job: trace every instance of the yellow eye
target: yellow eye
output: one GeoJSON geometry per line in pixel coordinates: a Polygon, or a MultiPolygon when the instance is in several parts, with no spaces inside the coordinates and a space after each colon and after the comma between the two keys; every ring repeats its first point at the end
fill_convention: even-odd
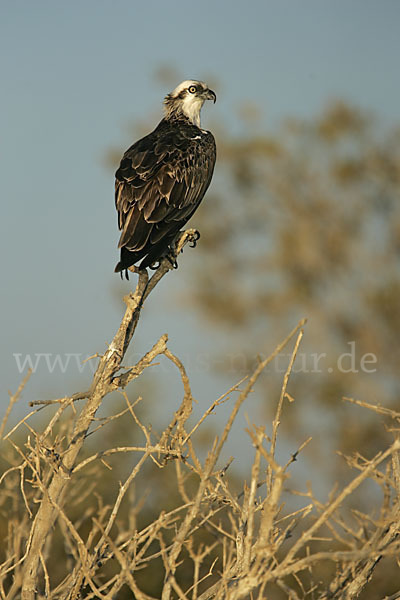
{"type": "Polygon", "coordinates": [[[196,93],[197,89],[196,86],[193,85],[189,87],[188,90],[191,94],[192,94],[196,93]]]}

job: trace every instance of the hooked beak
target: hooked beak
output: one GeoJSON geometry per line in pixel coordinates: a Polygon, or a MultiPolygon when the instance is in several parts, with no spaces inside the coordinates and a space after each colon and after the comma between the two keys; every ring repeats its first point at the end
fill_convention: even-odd
{"type": "Polygon", "coordinates": [[[216,101],[216,95],[214,91],[210,89],[207,89],[205,93],[205,99],[209,100],[213,100],[214,104],[216,101]]]}

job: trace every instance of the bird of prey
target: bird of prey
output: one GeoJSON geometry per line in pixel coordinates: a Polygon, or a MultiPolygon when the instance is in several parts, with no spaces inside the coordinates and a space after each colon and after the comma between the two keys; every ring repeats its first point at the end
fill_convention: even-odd
{"type": "Polygon", "coordinates": [[[123,272],[141,260],[139,268],[145,268],[152,265],[168,254],[170,247],[179,231],[197,209],[209,186],[213,173],[216,156],[215,140],[210,132],[202,129],[200,123],[200,111],[206,99],[216,101],[216,94],[203,81],[187,80],[179,84],[164,100],[164,117],[152,132],[132,145],[124,154],[116,174],[115,191],[115,200],[121,234],[119,244],[121,251],[120,261],[115,268],[115,272],[123,272]]]}

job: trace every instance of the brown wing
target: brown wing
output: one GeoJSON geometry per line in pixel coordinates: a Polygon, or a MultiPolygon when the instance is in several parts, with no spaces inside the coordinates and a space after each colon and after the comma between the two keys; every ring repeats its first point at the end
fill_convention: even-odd
{"type": "Polygon", "coordinates": [[[127,150],[116,173],[115,201],[119,216],[119,227],[121,231],[119,247],[128,250],[138,256],[137,260],[149,253],[154,245],[159,244],[175,230],[179,229],[192,215],[200,203],[210,183],[215,163],[215,143],[212,135],[193,126],[184,124],[179,127],[163,120],[154,131],[127,150]]]}

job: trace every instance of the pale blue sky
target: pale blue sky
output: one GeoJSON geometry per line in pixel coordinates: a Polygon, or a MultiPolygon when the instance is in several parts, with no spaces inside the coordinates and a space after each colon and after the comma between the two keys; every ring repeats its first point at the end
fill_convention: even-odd
{"type": "MultiPolygon", "coordinates": [[[[130,124],[161,115],[161,99],[168,90],[154,80],[154,70],[161,65],[173,67],[186,78],[213,78],[219,82],[217,106],[205,109],[204,125],[223,116],[234,131],[236,108],[247,100],[265,107],[264,125],[272,129],[284,116],[311,116],[333,97],[341,97],[375,111],[386,126],[399,122],[400,1],[392,0],[296,0],[169,2],[114,0],[68,0],[3,0],[0,5],[1,123],[1,214],[2,300],[1,321],[2,343],[1,377],[3,398],[8,388],[15,390],[20,379],[13,353],[79,353],[86,355],[103,350],[119,323],[122,308],[116,298],[129,288],[112,273],[118,257],[116,246],[118,237],[113,195],[113,173],[104,168],[103,159],[110,147],[124,150],[132,141],[130,124]]],[[[147,350],[164,331],[169,331],[172,349],[187,361],[197,398],[206,379],[210,401],[222,388],[221,380],[207,379],[196,365],[197,358],[206,348],[207,337],[196,328],[196,316],[188,305],[179,308],[179,319],[170,306],[174,290],[184,282],[191,264],[188,255],[179,270],[168,277],[147,306],[138,335],[137,349],[147,350]]],[[[24,401],[40,396],[58,396],[81,389],[90,377],[71,367],[65,375],[39,368],[26,391],[24,401]]]]}

